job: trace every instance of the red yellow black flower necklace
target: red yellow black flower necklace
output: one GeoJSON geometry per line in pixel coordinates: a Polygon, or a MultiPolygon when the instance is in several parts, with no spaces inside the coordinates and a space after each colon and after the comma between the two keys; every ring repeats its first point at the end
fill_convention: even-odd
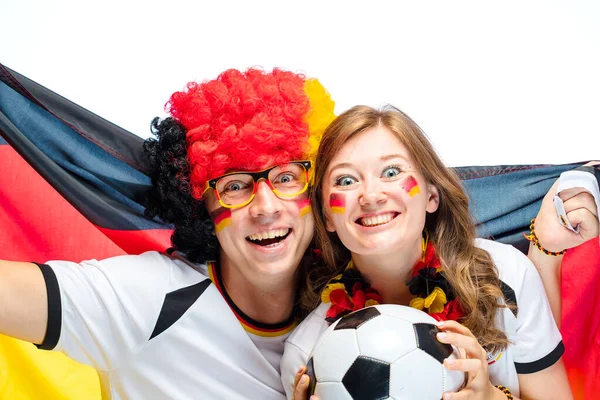
{"type": "MultiPolygon", "coordinates": [[[[437,320],[458,320],[464,313],[459,301],[456,299],[453,291],[443,274],[441,264],[436,254],[434,244],[427,239],[427,234],[422,241],[422,248],[423,254],[422,258],[413,268],[412,278],[407,284],[411,293],[414,297],[408,304],[412,307],[426,312],[437,320]]],[[[344,271],[330,280],[321,294],[322,302],[331,304],[326,315],[326,320],[332,322],[349,313],[372,305],[381,304],[382,300],[380,294],[365,281],[360,272],[350,261],[344,271]]]]}

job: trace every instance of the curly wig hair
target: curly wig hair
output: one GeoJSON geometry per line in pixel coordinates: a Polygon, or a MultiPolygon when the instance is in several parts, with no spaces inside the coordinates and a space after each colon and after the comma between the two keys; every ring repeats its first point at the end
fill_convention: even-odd
{"type": "Polygon", "coordinates": [[[156,137],[144,141],[144,150],[149,160],[153,186],[148,196],[146,214],[150,217],[157,216],[176,227],[171,239],[174,250],[184,253],[190,261],[202,262],[218,259],[219,244],[214,234],[214,225],[204,205],[203,196],[207,181],[231,171],[240,170],[258,170],[293,160],[314,159],[322,133],[334,117],[334,103],[319,81],[292,72],[276,69],[270,72],[252,68],[245,71],[227,70],[213,80],[188,83],[185,89],[172,95],[165,108],[171,116],[162,120],[155,118],[152,123],[152,131],[156,137]]]}

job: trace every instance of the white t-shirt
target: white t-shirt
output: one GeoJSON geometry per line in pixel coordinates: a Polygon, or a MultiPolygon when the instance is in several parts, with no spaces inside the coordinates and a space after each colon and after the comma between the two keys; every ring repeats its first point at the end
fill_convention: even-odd
{"type": "MultiPolygon", "coordinates": [[[[512,246],[482,239],[476,239],[476,246],[488,251],[498,269],[504,295],[516,303],[518,308],[516,315],[507,308],[499,310],[497,317],[498,326],[505,331],[510,342],[509,346],[502,352],[497,354],[488,354],[489,373],[492,384],[506,386],[516,397],[520,394],[517,374],[524,374],[538,372],[552,365],[559,360],[564,351],[561,335],[556,326],[539,274],[528,258],[512,246]]],[[[325,321],[325,315],[330,305],[322,303],[292,333],[286,341],[284,355],[281,361],[282,382],[288,398],[292,396],[294,376],[298,369],[308,361],[308,356],[317,340],[330,324],[325,321]]]]}
{"type": "Polygon", "coordinates": [[[138,256],[121,256],[100,261],[92,260],[79,264],[55,261],[40,266],[46,281],[49,305],[49,322],[42,348],[61,351],[78,361],[98,369],[104,398],[112,399],[285,399],[284,391],[281,385],[279,364],[285,340],[294,326],[293,319],[278,325],[264,325],[251,320],[237,309],[223,288],[217,268],[212,265],[192,265],[156,252],[148,252],[138,256]]]}

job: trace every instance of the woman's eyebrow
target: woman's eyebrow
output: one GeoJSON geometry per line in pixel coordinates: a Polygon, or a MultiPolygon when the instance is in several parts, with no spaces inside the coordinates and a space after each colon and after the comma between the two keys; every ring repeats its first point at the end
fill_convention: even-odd
{"type": "Polygon", "coordinates": [[[348,162],[344,162],[336,164],[334,166],[330,168],[330,172],[334,171],[335,169],[344,168],[352,168],[353,166],[353,164],[348,162]]]}
{"type": "MultiPolygon", "coordinates": [[[[402,159],[402,160],[407,162],[409,161],[404,155],[395,153],[394,154],[390,154],[380,157],[381,162],[382,161],[387,161],[393,159],[402,159]]],[[[342,162],[337,164],[336,164],[330,168],[330,173],[337,169],[342,168],[353,168],[355,164],[348,162],[342,162]]]]}
{"type": "Polygon", "coordinates": [[[401,154],[390,154],[380,157],[381,162],[382,161],[387,161],[391,159],[394,159],[399,158],[407,162],[409,161],[406,157],[401,154]]]}

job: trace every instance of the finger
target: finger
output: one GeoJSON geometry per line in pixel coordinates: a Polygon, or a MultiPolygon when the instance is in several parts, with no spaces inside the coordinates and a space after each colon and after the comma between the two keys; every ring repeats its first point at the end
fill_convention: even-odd
{"type": "Polygon", "coordinates": [[[587,223],[588,227],[594,224],[598,225],[598,217],[591,212],[587,209],[583,208],[578,208],[580,209],[575,209],[567,213],[567,217],[574,226],[579,225],[583,223],[587,223]]]}
{"type": "Polygon", "coordinates": [[[309,379],[308,375],[304,374],[303,374],[300,379],[298,383],[295,387],[293,395],[292,400],[301,400],[306,399],[309,383],[309,379]]]}
{"type": "Polygon", "coordinates": [[[445,400],[465,400],[473,398],[475,398],[475,394],[473,390],[471,389],[465,388],[457,392],[448,392],[444,393],[442,399],[445,400]]]}
{"type": "Polygon", "coordinates": [[[458,333],[468,336],[475,337],[470,330],[470,329],[454,320],[446,320],[444,321],[440,321],[435,325],[441,330],[447,330],[458,333]]]}
{"type": "Polygon", "coordinates": [[[299,382],[303,375],[306,371],[306,366],[301,366],[297,372],[296,373],[294,379],[294,385],[293,383],[294,388],[297,387],[299,382]]]}
{"type": "Polygon", "coordinates": [[[448,358],[444,360],[444,365],[450,370],[454,370],[473,373],[479,372],[482,368],[482,360],[477,358],[453,359],[448,359],[448,358]]]}
{"type": "Polygon", "coordinates": [[[599,235],[600,227],[598,218],[586,209],[578,209],[567,214],[569,221],[576,226],[579,225],[579,240],[586,241],[599,235]]]}
{"type": "Polygon", "coordinates": [[[437,338],[440,342],[450,344],[460,348],[464,348],[466,350],[468,358],[472,358],[485,359],[486,357],[485,352],[475,337],[471,336],[467,336],[462,334],[461,334],[448,331],[444,332],[437,333],[437,338]]]}
{"type": "Polygon", "coordinates": [[[583,165],[586,166],[591,166],[600,165],[600,161],[598,161],[594,160],[596,161],[591,161],[583,165]]]}
{"type": "Polygon", "coordinates": [[[579,209],[585,209],[592,213],[597,219],[598,215],[598,212],[595,200],[592,194],[586,191],[577,194],[563,201],[564,206],[567,213],[579,209]]]}
{"type": "Polygon", "coordinates": [[[582,187],[570,187],[572,188],[567,188],[562,190],[558,195],[563,201],[565,201],[571,198],[579,195],[585,193],[587,193],[591,195],[589,191],[586,188],[582,187]]]}

